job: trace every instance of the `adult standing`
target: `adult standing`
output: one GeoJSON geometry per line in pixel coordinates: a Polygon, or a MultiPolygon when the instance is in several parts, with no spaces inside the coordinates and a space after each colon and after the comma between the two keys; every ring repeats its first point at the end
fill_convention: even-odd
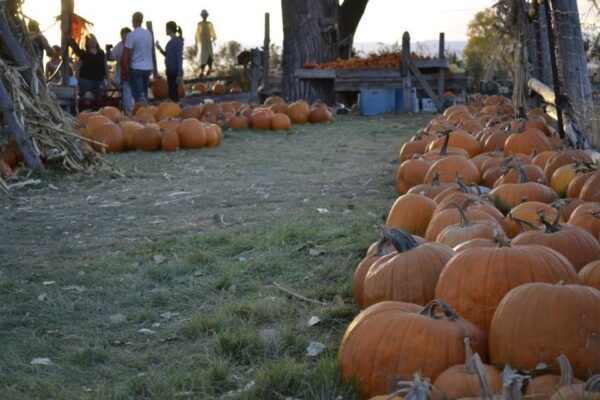
{"type": "Polygon", "coordinates": [[[115,73],[114,76],[113,81],[117,86],[121,85],[122,97],[122,105],[123,111],[128,114],[130,113],[133,107],[134,103],[133,97],[129,83],[127,80],[123,81],[121,79],[121,69],[120,62],[123,52],[125,41],[127,36],[131,31],[131,29],[127,27],[123,27],[120,32],[121,41],[109,52],[107,52],[107,57],[109,61],[116,61],[115,73]]]}
{"type": "Polygon", "coordinates": [[[204,76],[204,68],[208,65],[207,77],[212,72],[213,58],[214,58],[213,51],[213,43],[216,39],[216,35],[212,22],[207,21],[208,13],[204,8],[201,12],[202,21],[198,23],[196,34],[195,36],[196,46],[200,45],[200,63],[201,65],[200,76],[204,76]]]}
{"type": "Polygon", "coordinates": [[[122,81],[128,81],[130,86],[134,101],[142,101],[147,102],[148,96],[149,79],[154,65],[152,57],[153,44],[152,41],[152,34],[141,26],[143,22],[143,14],[140,12],[135,12],[132,16],[132,23],[134,30],[127,35],[121,59],[121,77],[122,81]]]}
{"type": "Polygon", "coordinates": [[[157,40],[156,43],[157,48],[164,57],[165,55],[165,62],[168,86],[169,96],[172,101],[179,102],[178,87],[182,80],[183,76],[183,41],[181,28],[173,20],[166,23],[166,34],[171,38],[167,44],[164,51],[157,40]]]}
{"type": "Polygon", "coordinates": [[[86,36],[85,45],[85,49],[81,49],[78,45],[72,38],[68,38],[68,43],[80,60],[78,83],[80,95],[84,95],[89,92],[96,93],[101,89],[107,87],[108,77],[108,68],[104,51],[100,47],[95,36],[91,34],[86,36]]]}

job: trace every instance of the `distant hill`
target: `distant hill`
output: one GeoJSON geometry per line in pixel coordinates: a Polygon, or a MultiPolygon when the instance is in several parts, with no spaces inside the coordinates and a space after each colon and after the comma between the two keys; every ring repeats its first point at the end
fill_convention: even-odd
{"type": "MultiPolygon", "coordinates": [[[[401,51],[401,43],[392,44],[379,42],[365,42],[363,43],[355,43],[354,47],[359,53],[367,54],[387,49],[401,51]]],[[[438,40],[426,40],[424,41],[416,41],[411,43],[411,51],[412,51],[431,56],[437,56],[438,52],[438,40]]],[[[456,52],[460,58],[462,58],[462,54],[467,43],[466,41],[446,41],[445,45],[446,49],[456,52]]]]}

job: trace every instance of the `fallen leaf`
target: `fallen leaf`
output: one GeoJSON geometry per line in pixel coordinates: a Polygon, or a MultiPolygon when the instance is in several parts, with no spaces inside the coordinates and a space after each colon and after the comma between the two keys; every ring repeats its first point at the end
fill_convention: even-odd
{"type": "Polygon", "coordinates": [[[165,320],[168,321],[172,319],[174,317],[179,315],[179,313],[176,313],[166,312],[159,315],[165,320]]]}
{"type": "Polygon", "coordinates": [[[150,335],[156,334],[157,333],[153,330],[145,328],[142,328],[137,331],[140,333],[150,335]]]}
{"type": "Polygon", "coordinates": [[[50,358],[35,358],[29,363],[32,365],[51,365],[53,364],[50,358]]]}
{"type": "Polygon", "coordinates": [[[307,350],[307,355],[311,357],[314,357],[322,353],[328,347],[324,344],[319,342],[310,342],[309,345],[306,350],[307,350]]]}
{"type": "Polygon", "coordinates": [[[330,211],[326,208],[317,208],[318,213],[329,213],[330,211]]]}
{"type": "Polygon", "coordinates": [[[307,250],[310,256],[315,257],[320,255],[324,253],[325,253],[325,251],[321,249],[314,247],[316,248],[310,248],[307,250]]]}
{"type": "Polygon", "coordinates": [[[45,286],[51,285],[55,284],[55,281],[44,281],[43,284],[45,286]]]}
{"type": "Polygon", "coordinates": [[[109,319],[112,324],[120,324],[126,322],[127,320],[126,316],[120,313],[117,313],[117,314],[110,316],[109,319]]]}
{"type": "Polygon", "coordinates": [[[164,262],[166,259],[166,257],[160,254],[156,254],[155,256],[154,254],[154,261],[156,264],[160,264],[164,262]]]}
{"type": "Polygon", "coordinates": [[[151,324],[151,327],[154,328],[159,328],[161,324],[159,322],[155,322],[151,324]]]}
{"type": "Polygon", "coordinates": [[[175,336],[171,336],[173,337],[164,338],[166,339],[161,339],[160,342],[163,343],[171,342],[179,340],[179,337],[175,336]]]}
{"type": "Polygon", "coordinates": [[[321,322],[321,320],[320,318],[316,316],[312,316],[309,320],[307,324],[309,325],[307,326],[313,326],[321,322]]]}
{"type": "Polygon", "coordinates": [[[41,294],[36,298],[40,301],[45,301],[49,298],[48,297],[46,293],[43,293],[41,294]]]}

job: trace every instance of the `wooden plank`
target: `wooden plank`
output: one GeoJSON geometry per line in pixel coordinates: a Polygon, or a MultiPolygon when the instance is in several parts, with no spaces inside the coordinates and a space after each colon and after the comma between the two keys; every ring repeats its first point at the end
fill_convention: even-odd
{"type": "MultiPolygon", "coordinates": [[[[438,82],[438,95],[439,99],[444,99],[444,94],[445,88],[444,90],[445,76],[445,68],[441,67],[438,72],[439,73],[438,82]]],[[[439,36],[439,51],[438,58],[441,60],[445,60],[445,35],[442,31],[439,36]]]]}
{"type": "Polygon", "coordinates": [[[330,69],[303,69],[302,68],[294,70],[294,77],[302,79],[334,79],[336,76],[336,70],[330,69]]]}
{"type": "Polygon", "coordinates": [[[190,79],[186,79],[182,82],[185,84],[192,84],[205,82],[224,81],[228,81],[232,79],[232,76],[207,76],[209,77],[194,78],[190,79]]]}
{"type": "Polygon", "coordinates": [[[267,11],[265,14],[265,34],[263,48],[263,62],[262,60],[263,68],[263,80],[262,78],[263,87],[267,87],[269,84],[270,60],[270,15],[267,11]]]}
{"type": "Polygon", "coordinates": [[[409,63],[409,68],[421,85],[421,86],[432,100],[440,114],[443,110],[443,106],[440,100],[437,96],[433,91],[430,86],[424,78],[420,71],[411,63],[409,63]]]}
{"type": "Polygon", "coordinates": [[[407,112],[411,109],[412,98],[411,87],[412,89],[410,72],[409,68],[410,64],[410,35],[408,32],[404,32],[402,39],[403,63],[402,68],[403,86],[404,108],[402,111],[407,112]]]}
{"type": "Polygon", "coordinates": [[[530,78],[527,84],[529,88],[537,93],[542,97],[545,102],[550,104],[555,105],[555,101],[556,97],[553,89],[537,79],[533,78],[530,78]]]}
{"type": "Polygon", "coordinates": [[[420,69],[435,68],[435,69],[440,68],[448,68],[449,64],[448,60],[442,59],[432,59],[428,60],[417,60],[411,61],[416,67],[420,69]]]}
{"type": "Polygon", "coordinates": [[[51,93],[58,99],[74,99],[78,96],[77,95],[76,87],[72,86],[49,86],[48,88],[51,93]]]}
{"type": "Polygon", "coordinates": [[[399,68],[372,68],[370,69],[342,69],[336,70],[336,79],[366,79],[364,80],[373,79],[393,79],[400,80],[402,77],[399,68]]]}

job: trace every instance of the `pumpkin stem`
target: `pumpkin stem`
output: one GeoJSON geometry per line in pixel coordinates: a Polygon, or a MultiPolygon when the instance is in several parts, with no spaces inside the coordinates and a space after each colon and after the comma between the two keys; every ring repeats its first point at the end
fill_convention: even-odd
{"type": "Polygon", "coordinates": [[[560,387],[567,385],[571,385],[573,382],[573,373],[572,368],[568,359],[563,353],[557,359],[559,364],[561,373],[560,378],[558,385],[560,387]]]}
{"type": "Polygon", "coordinates": [[[465,227],[469,226],[473,224],[467,217],[465,213],[468,206],[472,203],[471,199],[467,199],[463,204],[462,206],[455,202],[452,202],[452,205],[457,208],[461,218],[460,226],[465,227]]]}
{"type": "Polygon", "coordinates": [[[439,319],[435,312],[435,308],[439,307],[441,311],[449,320],[454,321],[458,320],[460,318],[453,309],[448,305],[444,302],[440,300],[432,300],[424,306],[424,308],[418,313],[421,315],[427,316],[434,319],[439,319]]]}
{"type": "Polygon", "coordinates": [[[584,386],[584,391],[589,392],[600,392],[600,374],[595,374],[597,375],[592,376],[586,383],[585,388],[584,386]]]}
{"type": "Polygon", "coordinates": [[[537,212],[537,213],[540,218],[540,222],[544,225],[546,229],[546,233],[554,233],[559,231],[563,228],[562,227],[558,222],[560,214],[557,209],[557,217],[553,222],[549,222],[547,218],[547,214],[545,210],[541,209],[540,208],[537,212]]]}
{"type": "Polygon", "coordinates": [[[395,397],[400,395],[406,400],[430,400],[432,387],[431,382],[428,378],[422,378],[420,374],[416,373],[412,381],[404,381],[398,382],[399,389],[385,397],[385,400],[391,400],[395,397]]]}
{"type": "Polygon", "coordinates": [[[463,341],[465,345],[465,355],[466,353],[465,366],[466,372],[470,374],[475,374],[477,373],[476,366],[474,360],[474,355],[470,342],[470,338],[468,337],[464,337],[463,341]]]}
{"type": "Polygon", "coordinates": [[[436,171],[435,171],[432,178],[431,186],[435,188],[439,188],[441,186],[440,183],[440,176],[438,172],[436,171]]]}
{"type": "Polygon", "coordinates": [[[506,365],[502,373],[503,383],[503,396],[502,396],[504,400],[522,400],[522,388],[525,380],[529,378],[528,376],[522,375],[515,373],[509,365],[506,365]]]}
{"type": "Polygon", "coordinates": [[[450,132],[445,132],[444,135],[445,135],[445,139],[443,145],[440,150],[439,153],[439,155],[443,156],[447,155],[447,150],[449,143],[450,136],[450,132]]]}
{"type": "Polygon", "coordinates": [[[529,179],[523,166],[518,158],[515,158],[513,167],[512,168],[516,169],[519,175],[517,183],[525,183],[529,182],[529,179]]]}
{"type": "Polygon", "coordinates": [[[474,354],[471,358],[475,368],[475,372],[478,376],[479,383],[480,389],[478,398],[485,400],[494,400],[494,396],[492,387],[489,375],[485,369],[480,357],[478,354],[474,354]]]}
{"type": "Polygon", "coordinates": [[[390,240],[384,236],[377,242],[377,246],[376,251],[374,255],[379,257],[382,256],[392,253],[394,251],[393,246],[390,240]]]}
{"type": "Polygon", "coordinates": [[[511,247],[511,243],[510,241],[502,230],[497,228],[494,228],[494,241],[497,245],[497,247],[511,247]]]}
{"type": "Polygon", "coordinates": [[[382,227],[384,237],[390,241],[396,249],[397,252],[400,253],[410,250],[419,246],[419,244],[410,234],[405,231],[401,229],[395,228],[391,228],[387,226],[382,227]]]}
{"type": "Polygon", "coordinates": [[[457,173],[456,182],[457,183],[459,190],[463,193],[470,193],[469,187],[464,183],[462,175],[458,174],[457,173]]]}

